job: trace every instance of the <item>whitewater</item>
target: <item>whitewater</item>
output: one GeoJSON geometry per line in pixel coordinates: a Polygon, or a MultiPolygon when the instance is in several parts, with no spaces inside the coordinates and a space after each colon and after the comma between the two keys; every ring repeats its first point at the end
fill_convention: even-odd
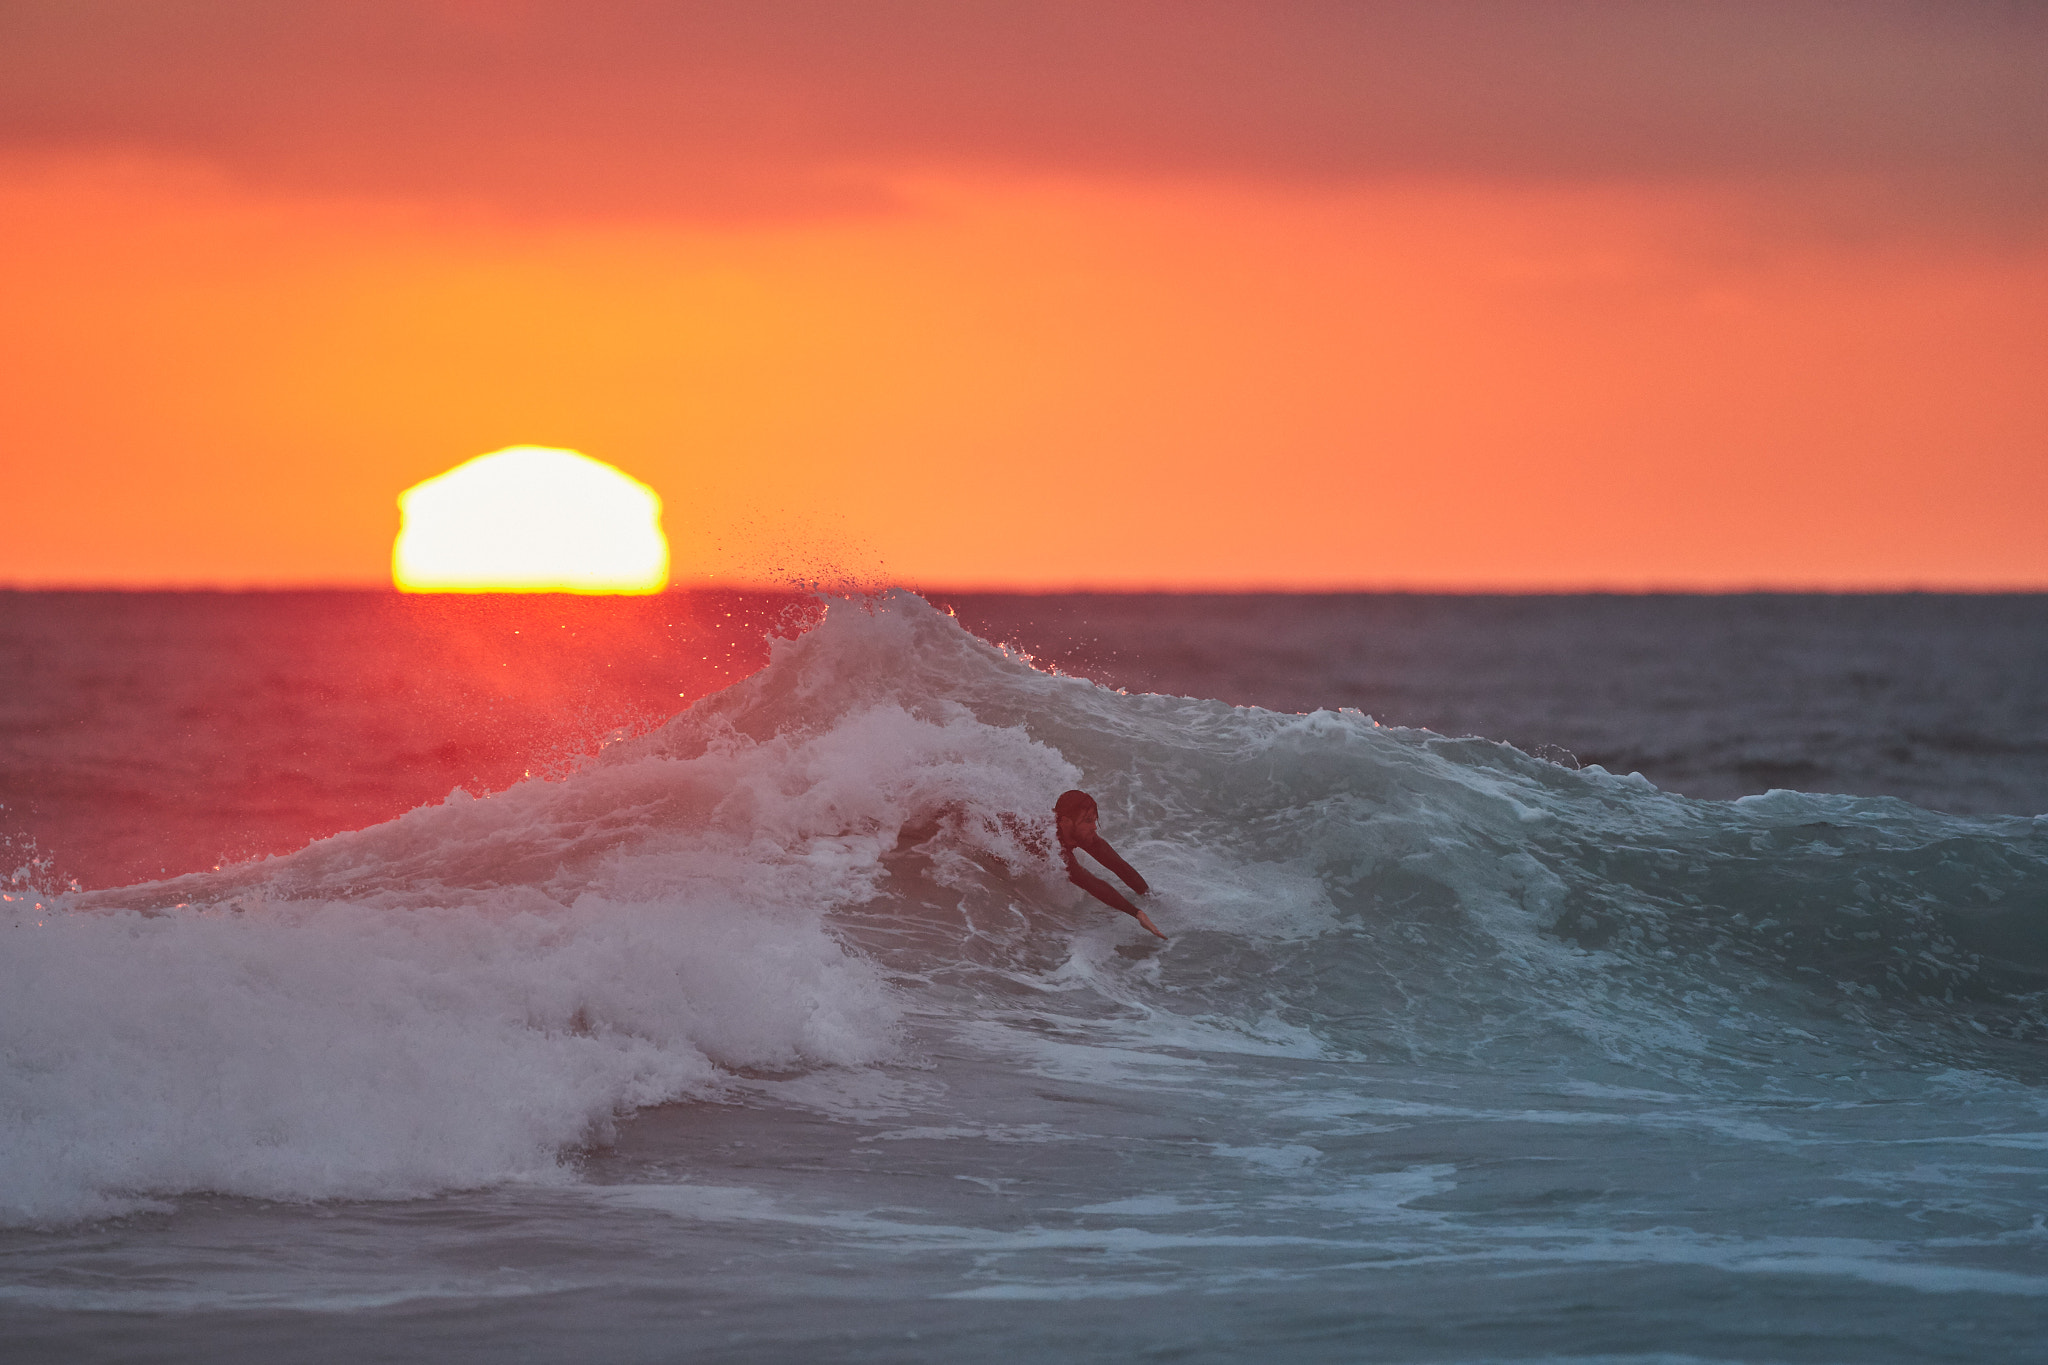
{"type": "Polygon", "coordinates": [[[983,641],[912,593],[832,601],[813,628],[773,643],[766,666],[564,775],[447,799],[283,855],[119,889],[10,891],[0,916],[0,1304],[11,1359],[952,1360],[969,1351],[1021,1359],[1986,1361],[2034,1358],[2048,1288],[2048,817],[1943,815],[1891,798],[1777,792],[1695,800],[1633,776],[1331,709],[1292,713],[1108,688],[983,641]],[[1053,796],[1078,785],[1098,797],[1104,833],[1148,879],[1164,945],[1068,886],[1050,849],[1053,796]]]}

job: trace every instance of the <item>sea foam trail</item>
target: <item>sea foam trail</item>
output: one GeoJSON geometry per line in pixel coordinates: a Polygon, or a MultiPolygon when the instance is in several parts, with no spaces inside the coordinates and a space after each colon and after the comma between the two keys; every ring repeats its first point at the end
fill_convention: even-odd
{"type": "Polygon", "coordinates": [[[59,901],[60,913],[16,913],[0,963],[0,1217],[58,1223],[198,1190],[274,1198],[397,1197],[500,1181],[569,1179],[563,1158],[637,1106],[725,1094],[731,1079],[900,1060],[911,1025],[962,1030],[1057,1014],[1122,1047],[1207,1048],[1547,1067],[1571,1076],[1734,1089],[1781,1083],[1788,1038],[1836,1071],[1873,1047],[1942,1065],[2041,1029],[2048,830],[2044,822],[1941,817],[1892,801],[1777,793],[1730,804],[1688,800],[1601,770],[1569,771],[1495,743],[1382,727],[1354,711],[1285,715],[1197,699],[1126,694],[1037,670],[906,593],[832,605],[814,630],[774,644],[767,667],[569,777],[448,801],[257,864],[59,901]],[[1111,837],[1154,879],[1170,949],[1134,962],[1111,951],[1127,922],[1077,902],[1047,854],[1050,799],[1074,784],[1097,793],[1111,837]]]}

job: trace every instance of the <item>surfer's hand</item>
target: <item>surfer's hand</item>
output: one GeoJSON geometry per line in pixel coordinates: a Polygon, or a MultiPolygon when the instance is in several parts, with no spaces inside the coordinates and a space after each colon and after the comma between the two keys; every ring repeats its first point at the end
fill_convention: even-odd
{"type": "Polygon", "coordinates": [[[1163,940],[1169,939],[1149,918],[1143,911],[1137,911],[1134,916],[1142,926],[1157,937],[1163,940]]]}

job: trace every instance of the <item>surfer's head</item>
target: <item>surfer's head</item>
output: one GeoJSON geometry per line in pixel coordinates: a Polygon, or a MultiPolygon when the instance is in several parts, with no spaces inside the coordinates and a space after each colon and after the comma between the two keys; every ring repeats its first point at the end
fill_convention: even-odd
{"type": "Polygon", "coordinates": [[[1071,789],[1060,794],[1054,805],[1056,829],[1062,847],[1069,847],[1093,837],[1098,816],[1098,808],[1095,799],[1083,790],[1071,789]]]}

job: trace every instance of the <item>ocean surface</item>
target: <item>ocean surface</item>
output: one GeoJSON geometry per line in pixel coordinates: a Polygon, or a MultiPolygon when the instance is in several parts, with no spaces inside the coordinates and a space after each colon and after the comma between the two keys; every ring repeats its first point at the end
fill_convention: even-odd
{"type": "Polygon", "coordinates": [[[699,594],[612,600],[317,594],[0,594],[0,1223],[0,1357],[8,1361],[2037,1361],[2048,1320],[2048,817],[2048,597],[946,596],[850,599],[699,594]],[[1065,883],[1048,851],[1052,796],[1074,785],[1101,799],[1103,833],[1150,879],[1163,945],[1065,883]]]}

